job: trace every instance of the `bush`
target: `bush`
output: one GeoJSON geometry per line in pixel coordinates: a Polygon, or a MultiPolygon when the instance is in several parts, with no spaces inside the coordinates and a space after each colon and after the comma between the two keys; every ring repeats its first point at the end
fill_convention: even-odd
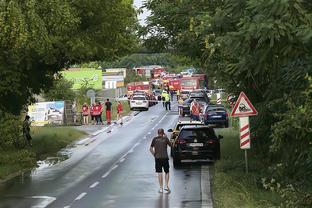
{"type": "Polygon", "coordinates": [[[3,116],[1,116],[0,121],[0,149],[6,149],[17,148],[21,145],[22,131],[22,122],[19,116],[15,116],[7,113],[2,113],[3,116]]]}

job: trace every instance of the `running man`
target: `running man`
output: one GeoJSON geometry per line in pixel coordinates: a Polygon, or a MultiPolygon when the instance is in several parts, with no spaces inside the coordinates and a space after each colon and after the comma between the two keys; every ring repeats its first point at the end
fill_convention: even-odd
{"type": "Polygon", "coordinates": [[[167,146],[172,146],[172,145],[167,137],[164,132],[164,129],[158,129],[158,136],[153,139],[150,147],[150,151],[154,157],[155,159],[155,169],[158,174],[158,178],[160,189],[159,188],[159,193],[163,193],[163,169],[165,173],[165,186],[164,190],[168,193],[170,193],[169,182],[169,159],[167,151],[167,146]]]}

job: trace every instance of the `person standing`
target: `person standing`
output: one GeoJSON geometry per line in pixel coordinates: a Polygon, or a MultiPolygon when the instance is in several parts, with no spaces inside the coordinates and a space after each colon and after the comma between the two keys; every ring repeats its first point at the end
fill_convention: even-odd
{"type": "Polygon", "coordinates": [[[192,106],[191,104],[191,119],[195,121],[199,121],[200,120],[199,118],[200,110],[200,106],[198,102],[197,103],[196,99],[195,98],[193,102],[194,102],[192,106]]]}
{"type": "Polygon", "coordinates": [[[123,107],[120,101],[118,101],[117,108],[117,122],[120,118],[120,124],[123,125],[122,117],[123,107]]]}
{"type": "Polygon", "coordinates": [[[178,104],[179,116],[183,116],[183,104],[184,102],[182,98],[180,97],[179,96],[178,102],[179,106],[178,104]]]}
{"type": "Polygon", "coordinates": [[[96,124],[99,125],[100,123],[100,108],[99,104],[95,104],[94,111],[93,113],[95,118],[96,124]]]}
{"type": "Polygon", "coordinates": [[[102,115],[103,110],[103,106],[101,102],[98,102],[99,110],[99,120],[100,124],[103,124],[102,115]]]}
{"type": "Polygon", "coordinates": [[[109,100],[108,98],[105,103],[106,109],[106,120],[108,125],[112,124],[111,123],[111,108],[112,104],[109,100]]]}
{"type": "Polygon", "coordinates": [[[96,118],[95,114],[96,108],[95,110],[96,104],[97,103],[93,103],[90,108],[91,122],[93,125],[96,123],[96,118]]]}
{"type": "Polygon", "coordinates": [[[85,102],[82,107],[83,124],[85,125],[88,125],[89,112],[89,108],[87,104],[85,102]]]}
{"type": "Polygon", "coordinates": [[[177,96],[177,100],[179,101],[180,97],[180,90],[177,90],[177,94],[176,92],[177,96]]]}
{"type": "Polygon", "coordinates": [[[26,143],[30,146],[32,146],[32,138],[30,134],[30,127],[31,121],[30,123],[30,118],[27,114],[23,122],[23,136],[25,140],[25,145],[26,143]]]}
{"type": "Polygon", "coordinates": [[[165,96],[165,106],[167,112],[168,108],[170,112],[171,109],[170,96],[167,92],[164,96],[165,96]]]}
{"type": "Polygon", "coordinates": [[[153,138],[152,142],[150,146],[150,152],[151,152],[155,159],[155,170],[158,175],[159,187],[160,185],[159,193],[163,193],[163,170],[165,173],[165,186],[164,190],[168,193],[170,193],[169,182],[169,159],[167,151],[167,146],[171,146],[172,148],[172,144],[167,137],[164,132],[164,129],[158,129],[158,136],[154,138],[153,138]]]}

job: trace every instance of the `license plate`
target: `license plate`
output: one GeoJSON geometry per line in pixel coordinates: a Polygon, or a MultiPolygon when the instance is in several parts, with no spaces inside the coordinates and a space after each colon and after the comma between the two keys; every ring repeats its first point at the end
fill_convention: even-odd
{"type": "Polygon", "coordinates": [[[202,147],[203,145],[203,143],[190,143],[189,146],[194,147],[202,147]]]}
{"type": "Polygon", "coordinates": [[[220,115],[216,116],[212,116],[212,118],[221,118],[223,116],[218,116],[220,115]]]}
{"type": "Polygon", "coordinates": [[[141,102],[137,102],[136,104],[141,105],[142,103],[141,102]]]}
{"type": "Polygon", "coordinates": [[[193,151],[192,154],[193,155],[198,155],[198,152],[197,151],[193,151]]]}

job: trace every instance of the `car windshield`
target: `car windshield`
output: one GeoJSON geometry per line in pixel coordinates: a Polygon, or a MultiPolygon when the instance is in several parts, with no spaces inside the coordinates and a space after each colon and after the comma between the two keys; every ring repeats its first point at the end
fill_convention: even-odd
{"type": "Polygon", "coordinates": [[[202,139],[206,140],[216,138],[214,131],[212,128],[197,128],[193,129],[184,129],[180,132],[179,137],[185,140],[197,138],[198,139],[202,139]]]}
{"type": "Polygon", "coordinates": [[[142,97],[133,97],[133,100],[146,100],[146,98],[142,97]]]}

